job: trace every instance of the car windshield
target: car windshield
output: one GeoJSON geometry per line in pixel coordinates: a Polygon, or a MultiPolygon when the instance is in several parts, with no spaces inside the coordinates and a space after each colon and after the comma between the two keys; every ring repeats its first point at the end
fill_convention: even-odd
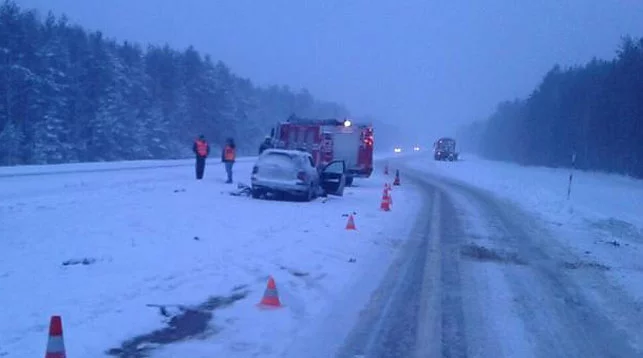
{"type": "Polygon", "coordinates": [[[325,173],[334,174],[342,174],[345,170],[343,162],[338,161],[336,162],[330,163],[324,170],[325,173]]]}
{"type": "Polygon", "coordinates": [[[455,149],[455,142],[451,140],[440,140],[437,142],[436,149],[448,151],[454,151],[455,149]]]}

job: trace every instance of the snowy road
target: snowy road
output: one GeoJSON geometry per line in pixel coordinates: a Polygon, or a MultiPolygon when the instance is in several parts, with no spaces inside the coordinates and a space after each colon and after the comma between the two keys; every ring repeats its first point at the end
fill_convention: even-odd
{"type": "Polygon", "coordinates": [[[582,260],[551,238],[551,233],[535,219],[508,202],[503,201],[486,192],[452,181],[405,169],[407,182],[410,178],[423,190],[425,206],[418,218],[412,236],[362,313],[359,323],[355,326],[336,356],[341,357],[641,357],[641,333],[637,328],[643,323],[640,307],[603,276],[608,267],[582,260]]]}

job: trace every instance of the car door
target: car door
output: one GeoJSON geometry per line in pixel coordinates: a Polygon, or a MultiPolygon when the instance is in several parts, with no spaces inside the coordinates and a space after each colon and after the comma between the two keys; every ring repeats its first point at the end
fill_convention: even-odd
{"type": "Polygon", "coordinates": [[[329,163],[321,170],[320,175],[320,185],[325,192],[330,195],[343,196],[346,178],[345,177],[346,166],[345,161],[341,160],[337,160],[329,163]]]}

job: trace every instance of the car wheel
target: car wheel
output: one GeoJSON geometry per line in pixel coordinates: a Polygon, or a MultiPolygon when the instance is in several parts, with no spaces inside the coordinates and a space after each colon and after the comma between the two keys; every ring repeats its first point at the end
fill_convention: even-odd
{"type": "Polygon", "coordinates": [[[316,195],[315,191],[315,187],[311,182],[311,184],[308,191],[307,201],[309,201],[309,202],[315,199],[316,195]]]}
{"type": "Polygon", "coordinates": [[[262,193],[263,192],[258,189],[254,188],[251,191],[252,198],[257,199],[259,199],[261,197],[262,193]]]}
{"type": "Polygon", "coordinates": [[[314,196],[313,185],[311,184],[307,191],[296,196],[297,201],[305,202],[309,202],[313,200],[314,196]]]}

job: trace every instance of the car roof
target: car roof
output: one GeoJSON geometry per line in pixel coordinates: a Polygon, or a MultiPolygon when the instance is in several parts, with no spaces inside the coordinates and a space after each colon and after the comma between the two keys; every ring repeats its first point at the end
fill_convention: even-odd
{"type": "Polygon", "coordinates": [[[276,154],[285,154],[291,156],[311,156],[311,154],[305,151],[296,150],[278,149],[271,149],[264,150],[264,154],[269,154],[273,153],[276,154]]]}

